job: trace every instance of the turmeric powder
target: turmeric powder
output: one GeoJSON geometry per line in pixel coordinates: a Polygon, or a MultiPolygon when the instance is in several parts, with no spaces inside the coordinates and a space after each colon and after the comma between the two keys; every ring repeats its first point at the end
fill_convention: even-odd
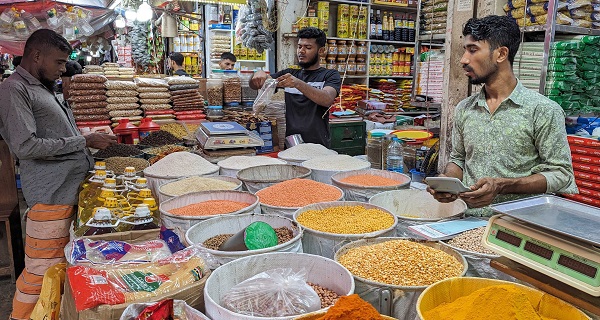
{"type": "Polygon", "coordinates": [[[352,295],[340,297],[334,306],[330,307],[326,314],[322,317],[316,319],[318,320],[347,320],[351,319],[370,320],[381,320],[382,318],[378,311],[371,305],[356,294],[352,294],[352,295]]]}
{"type": "Polygon", "coordinates": [[[552,320],[542,316],[538,313],[538,301],[530,301],[526,292],[522,289],[513,285],[496,285],[477,290],[466,296],[457,299],[450,303],[444,303],[431,310],[424,313],[424,320],[463,320],[492,319],[515,320],[552,320]]]}

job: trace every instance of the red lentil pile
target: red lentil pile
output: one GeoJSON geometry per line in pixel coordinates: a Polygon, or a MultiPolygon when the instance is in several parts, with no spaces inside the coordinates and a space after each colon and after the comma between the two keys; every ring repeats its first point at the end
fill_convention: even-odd
{"type": "Polygon", "coordinates": [[[234,212],[240,210],[249,206],[248,203],[225,200],[211,200],[197,203],[170,210],[169,213],[174,215],[185,216],[204,216],[211,215],[224,214],[234,212]]]}
{"type": "Polygon", "coordinates": [[[340,182],[348,184],[363,186],[369,187],[390,186],[398,185],[401,183],[396,180],[375,175],[369,174],[360,174],[354,175],[340,180],[340,182]]]}
{"type": "Polygon", "coordinates": [[[273,206],[282,207],[302,207],[310,204],[322,202],[335,201],[339,200],[342,195],[338,189],[330,185],[323,183],[307,179],[292,179],[271,186],[261,190],[256,193],[262,203],[273,206]]]}

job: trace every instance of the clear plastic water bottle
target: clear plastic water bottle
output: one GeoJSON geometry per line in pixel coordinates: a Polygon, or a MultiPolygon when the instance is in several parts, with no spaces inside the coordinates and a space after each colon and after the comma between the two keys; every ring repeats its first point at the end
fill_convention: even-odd
{"type": "Polygon", "coordinates": [[[387,170],[396,172],[403,173],[404,169],[403,160],[403,146],[401,141],[396,137],[394,137],[391,144],[388,146],[387,159],[387,170]]]}

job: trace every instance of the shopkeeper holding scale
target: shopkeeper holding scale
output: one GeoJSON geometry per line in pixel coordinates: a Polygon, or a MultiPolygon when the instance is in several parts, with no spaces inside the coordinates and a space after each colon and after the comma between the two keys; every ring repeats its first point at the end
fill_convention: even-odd
{"type": "MultiPolygon", "coordinates": [[[[273,78],[278,81],[278,87],[285,88],[286,118],[286,136],[300,134],[304,142],[320,144],[329,148],[330,144],[329,119],[328,109],[340,92],[341,82],[339,74],[337,70],[326,69],[320,66],[319,59],[319,53],[325,51],[326,35],[322,30],[312,27],[301,29],[298,33],[298,40],[297,53],[298,63],[301,69],[286,69],[273,74],[273,78]]],[[[257,71],[250,81],[250,87],[257,90],[263,86],[268,76],[264,71],[257,71]]]]}
{"type": "Polygon", "coordinates": [[[463,30],[465,51],[460,61],[471,84],[484,84],[480,92],[460,102],[455,111],[450,160],[444,171],[443,176],[459,178],[471,191],[456,194],[434,191],[431,186],[427,190],[440,202],[452,202],[460,197],[469,206],[468,215],[489,216],[493,214],[488,205],[544,193],[577,193],[565,127],[565,113],[558,104],[535,91],[526,88],[514,75],[512,65],[521,40],[520,27],[508,16],[488,16],[480,19],[473,18],[468,21],[463,30]]]}

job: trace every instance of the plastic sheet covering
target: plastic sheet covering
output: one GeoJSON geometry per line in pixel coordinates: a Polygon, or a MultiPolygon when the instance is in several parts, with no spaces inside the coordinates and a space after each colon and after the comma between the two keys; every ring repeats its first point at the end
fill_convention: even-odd
{"type": "Polygon", "coordinates": [[[258,197],[247,192],[239,191],[211,191],[190,193],[182,196],[172,198],[160,204],[159,208],[161,216],[161,225],[173,230],[183,240],[186,232],[189,228],[203,220],[217,216],[230,215],[234,215],[253,212],[260,213],[259,202],[258,197]],[[246,208],[230,213],[226,214],[202,216],[180,216],[169,213],[170,210],[209,200],[224,200],[249,203],[246,208]]]}
{"type": "Polygon", "coordinates": [[[408,189],[410,186],[411,178],[404,174],[390,171],[375,169],[368,169],[366,170],[358,170],[336,173],[331,178],[333,185],[342,189],[345,194],[345,200],[350,201],[355,201],[368,202],[369,198],[379,193],[386,191],[402,189],[408,189]],[[398,181],[398,185],[388,186],[364,186],[346,183],[341,181],[346,178],[358,175],[373,175],[398,181]]]}
{"type": "MultiPolygon", "coordinates": [[[[92,18],[88,23],[93,27],[95,35],[111,30],[110,24],[116,19],[117,13],[113,10],[107,9],[105,1],[99,0],[76,0],[67,2],[58,1],[57,3],[73,6],[81,6],[92,11],[92,18]]],[[[0,0],[0,12],[12,6],[30,13],[36,17],[42,25],[43,28],[49,28],[46,22],[46,11],[54,7],[56,2],[52,1],[17,2],[10,0],[0,0]]],[[[0,45],[2,48],[2,52],[17,55],[22,55],[24,48],[26,39],[17,38],[13,33],[8,34],[0,33],[0,45]]]]}
{"type": "MultiPolygon", "coordinates": [[[[354,276],[356,287],[355,291],[361,298],[370,303],[382,314],[391,316],[400,320],[414,320],[419,319],[417,314],[416,307],[417,301],[422,292],[428,287],[426,286],[417,286],[411,287],[388,285],[354,276]]],[[[380,243],[392,240],[397,240],[400,238],[383,238],[360,240],[350,243],[342,247],[335,255],[335,261],[339,261],[339,258],[352,248],[380,243]]],[[[463,264],[463,269],[461,276],[465,275],[468,265],[464,257],[453,249],[437,242],[422,241],[414,240],[421,244],[438,249],[447,253],[454,257],[463,264]]]]}
{"type": "Polygon", "coordinates": [[[311,174],[311,169],[293,165],[285,164],[278,165],[267,165],[247,168],[240,170],[237,174],[237,178],[244,183],[244,185],[249,192],[254,193],[262,189],[283,181],[299,178],[309,178],[311,174]]]}
{"type": "Polygon", "coordinates": [[[245,280],[231,288],[222,298],[221,304],[231,311],[251,316],[272,317],[293,316],[315,311],[320,309],[321,303],[320,299],[316,292],[306,282],[306,270],[294,270],[290,268],[275,268],[260,273],[250,278],[245,280]]]}
{"type": "Polygon", "coordinates": [[[212,255],[217,262],[221,265],[240,258],[248,256],[271,252],[297,252],[302,253],[303,249],[301,240],[303,232],[296,222],[284,217],[274,215],[252,214],[242,214],[233,216],[222,216],[202,221],[191,227],[186,233],[185,238],[188,244],[193,245],[202,245],[204,241],[215,236],[223,234],[235,234],[249,225],[254,222],[259,221],[267,223],[274,228],[286,227],[293,231],[293,238],[286,242],[269,248],[255,250],[237,251],[225,251],[206,249],[207,252],[212,255]]]}
{"type": "MultiPolygon", "coordinates": [[[[217,164],[220,168],[220,175],[234,177],[236,177],[239,171],[243,170],[248,168],[241,169],[234,168],[230,168],[223,164],[223,161],[219,161],[217,164]]],[[[257,167],[264,166],[272,164],[283,164],[287,163],[285,161],[274,158],[262,156],[258,156],[266,159],[264,164],[250,166],[247,168],[257,167]]]]}
{"type": "Polygon", "coordinates": [[[407,190],[396,190],[383,192],[373,196],[369,199],[369,203],[385,208],[397,216],[398,216],[398,224],[396,230],[396,235],[400,237],[410,237],[418,239],[425,239],[420,235],[407,228],[410,226],[445,220],[456,219],[461,217],[467,209],[467,205],[460,199],[450,203],[440,203],[430,194],[424,190],[409,189],[407,190]]]}
{"type": "Polygon", "coordinates": [[[536,306],[537,311],[544,317],[560,320],[579,320],[590,319],[581,311],[566,302],[551,295],[535,289],[518,284],[498,280],[479,278],[451,278],[436,283],[427,288],[419,298],[417,302],[417,312],[421,319],[430,320],[423,317],[423,313],[428,311],[438,306],[443,303],[450,303],[461,297],[466,296],[477,290],[491,286],[511,284],[518,287],[526,293],[533,306],[536,306]]]}
{"type": "MultiPolygon", "coordinates": [[[[354,280],[350,272],[337,262],[323,257],[302,253],[277,252],[268,253],[241,258],[226,264],[215,270],[208,279],[204,290],[204,294],[207,316],[213,319],[225,320],[242,319],[264,320],[264,317],[254,317],[235,313],[221,306],[223,296],[235,285],[259,273],[276,268],[290,268],[295,271],[306,270],[307,281],[330,289],[340,295],[348,295],[354,293],[354,280]]],[[[295,319],[295,316],[271,318],[268,319],[288,320],[295,319]]]]}
{"type": "Polygon", "coordinates": [[[67,273],[77,312],[103,304],[115,305],[130,302],[143,302],[160,297],[192,283],[199,281],[209,272],[198,248],[190,247],[158,261],[129,267],[114,267],[103,270],[85,266],[72,266],[67,269],[67,273]]]}
{"type": "MultiPolygon", "coordinates": [[[[177,319],[196,320],[211,320],[208,318],[204,314],[188,305],[185,301],[181,300],[174,300],[173,303],[174,313],[177,319]]],[[[135,320],[140,313],[147,307],[154,305],[157,302],[151,302],[149,303],[135,303],[128,306],[124,311],[120,319],[121,320],[135,320]]]]}
{"type": "Polygon", "coordinates": [[[502,280],[513,282],[517,282],[517,279],[494,268],[490,267],[490,261],[491,259],[499,257],[498,255],[494,255],[484,254],[476,252],[464,250],[451,245],[446,242],[439,242],[455,250],[464,256],[467,261],[469,266],[467,271],[466,276],[471,277],[477,277],[502,280]]]}
{"type": "MultiPolygon", "coordinates": [[[[261,212],[264,214],[269,214],[280,215],[286,217],[290,219],[293,219],[294,213],[298,210],[302,208],[300,207],[284,207],[272,206],[262,203],[260,204],[261,212]]],[[[344,198],[344,192],[340,188],[333,186],[334,187],[340,190],[341,197],[337,200],[341,202],[344,198]]]]}
{"type": "Polygon", "coordinates": [[[172,254],[166,242],[162,240],[152,240],[135,243],[131,243],[113,240],[109,241],[99,240],[93,240],[82,238],[70,241],[65,248],[65,256],[70,265],[92,265],[101,264],[114,266],[119,265],[148,263],[166,258],[172,254]]]}
{"type": "MultiPolygon", "coordinates": [[[[180,178],[161,185],[158,189],[158,199],[159,203],[161,203],[172,198],[179,196],[181,195],[177,195],[171,194],[164,192],[162,188],[167,184],[171,183],[190,178],[191,177],[183,177],[185,178],[180,178]]],[[[233,190],[241,190],[242,186],[242,182],[238,179],[226,176],[208,176],[210,177],[205,177],[208,178],[213,179],[230,182],[236,184],[236,186],[233,190]]]]}
{"type": "Polygon", "coordinates": [[[304,228],[304,234],[302,238],[303,248],[306,253],[314,254],[328,258],[333,259],[337,251],[343,246],[353,241],[372,238],[383,237],[390,237],[395,235],[395,229],[398,219],[394,214],[383,208],[375,205],[362,202],[352,201],[338,201],[334,202],[327,202],[308,205],[298,210],[294,214],[294,221],[304,228]],[[379,209],[389,214],[394,217],[394,223],[389,228],[369,233],[357,234],[337,234],[318,231],[304,226],[297,222],[297,217],[304,212],[311,210],[322,210],[333,207],[338,207],[340,206],[361,206],[370,209],[379,209]]]}

